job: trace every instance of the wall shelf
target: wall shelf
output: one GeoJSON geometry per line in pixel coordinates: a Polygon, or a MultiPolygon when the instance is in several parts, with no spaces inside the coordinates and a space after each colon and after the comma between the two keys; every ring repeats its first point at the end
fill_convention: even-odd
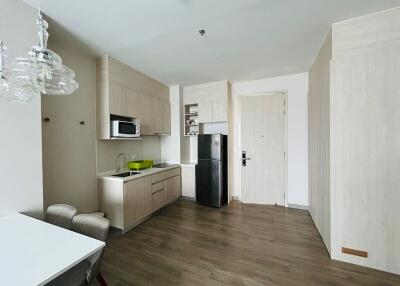
{"type": "Polygon", "coordinates": [[[187,136],[194,136],[199,134],[198,113],[198,104],[186,104],[188,105],[184,105],[184,116],[185,114],[184,123],[184,135],[187,136]]]}

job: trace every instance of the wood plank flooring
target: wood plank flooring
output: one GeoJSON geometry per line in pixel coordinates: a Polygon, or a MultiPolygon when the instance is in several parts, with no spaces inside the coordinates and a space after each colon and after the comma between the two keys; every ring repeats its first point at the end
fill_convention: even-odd
{"type": "Polygon", "coordinates": [[[235,202],[222,210],[203,207],[189,201],[179,201],[161,212],[126,234],[122,236],[116,233],[111,235],[107,244],[101,271],[109,286],[148,285],[288,285],[308,286],[317,285],[363,285],[400,285],[400,276],[390,274],[333,260],[330,259],[315,227],[306,211],[271,206],[245,205],[235,202]]]}

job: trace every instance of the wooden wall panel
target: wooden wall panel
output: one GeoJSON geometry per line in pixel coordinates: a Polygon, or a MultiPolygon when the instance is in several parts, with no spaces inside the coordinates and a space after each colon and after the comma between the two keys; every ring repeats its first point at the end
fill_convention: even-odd
{"type": "Polygon", "coordinates": [[[332,257],[337,259],[400,274],[400,250],[399,246],[400,228],[400,196],[399,187],[400,157],[400,8],[394,9],[333,25],[334,53],[332,68],[334,78],[331,99],[331,154],[332,224],[332,257]],[[367,258],[353,256],[340,252],[343,246],[368,252],[367,258]]]}
{"type": "Polygon", "coordinates": [[[320,233],[329,252],[330,252],[331,223],[330,202],[330,79],[331,75],[330,70],[330,64],[332,56],[332,34],[329,32],[317,57],[309,72],[309,208],[311,216],[320,233]]]}
{"type": "Polygon", "coordinates": [[[153,96],[165,101],[169,101],[169,87],[130,67],[108,56],[104,56],[108,58],[109,72],[109,79],[111,82],[125,86],[147,96],[153,96]]]}

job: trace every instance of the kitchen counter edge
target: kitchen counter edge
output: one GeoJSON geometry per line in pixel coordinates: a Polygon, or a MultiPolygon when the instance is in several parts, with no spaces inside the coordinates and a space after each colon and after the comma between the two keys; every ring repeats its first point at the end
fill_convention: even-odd
{"type": "MultiPolygon", "coordinates": [[[[181,166],[180,164],[178,164],[164,168],[155,168],[145,169],[137,172],[141,172],[141,174],[134,175],[126,177],[117,177],[111,176],[117,172],[114,170],[99,173],[97,176],[97,179],[113,180],[126,182],[144,177],[173,169],[182,167],[181,166]]],[[[130,170],[122,170],[120,173],[128,172],[130,170]]]]}

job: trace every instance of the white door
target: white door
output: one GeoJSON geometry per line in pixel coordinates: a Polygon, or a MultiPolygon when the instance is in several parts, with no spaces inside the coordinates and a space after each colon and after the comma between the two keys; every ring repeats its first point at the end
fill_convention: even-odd
{"type": "Polygon", "coordinates": [[[241,179],[241,201],[247,203],[277,205],[285,206],[286,167],[285,148],[286,144],[285,119],[285,94],[277,92],[264,95],[250,96],[242,96],[241,103],[241,142],[242,150],[249,159],[245,160],[246,166],[242,166],[241,179]]]}

